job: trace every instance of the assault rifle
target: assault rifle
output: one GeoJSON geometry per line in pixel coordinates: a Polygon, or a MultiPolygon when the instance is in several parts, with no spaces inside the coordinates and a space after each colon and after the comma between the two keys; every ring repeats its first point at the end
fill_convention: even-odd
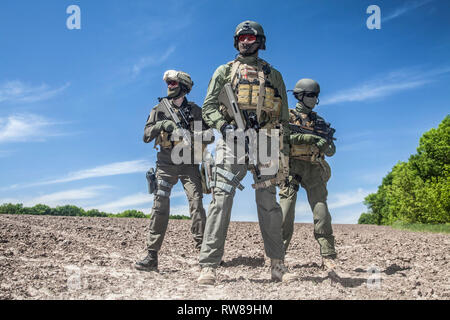
{"type": "Polygon", "coordinates": [[[159,98],[158,100],[163,107],[169,114],[172,119],[175,123],[178,128],[181,129],[182,134],[184,139],[183,139],[186,144],[190,144],[191,142],[191,137],[187,130],[189,130],[190,126],[190,122],[193,120],[192,116],[190,112],[186,112],[185,108],[181,108],[180,107],[179,112],[182,118],[182,120],[180,120],[167,98],[159,98]]]}
{"type": "Polygon", "coordinates": [[[333,140],[337,140],[333,136],[336,130],[333,128],[331,128],[330,124],[319,118],[314,121],[315,123],[314,127],[313,128],[307,127],[301,125],[289,124],[289,126],[291,133],[311,134],[314,135],[318,136],[324,139],[330,144],[333,140]]]}
{"type": "MultiPolygon", "coordinates": [[[[241,112],[238,106],[235,95],[233,91],[230,83],[225,84],[220,93],[218,98],[219,102],[223,104],[227,109],[228,113],[232,116],[236,123],[238,129],[245,133],[246,130],[251,129],[259,130],[260,127],[256,117],[256,114],[252,113],[250,114],[245,110],[241,112]]],[[[254,167],[255,173],[258,179],[260,179],[261,175],[257,162],[256,158],[253,165],[254,167]]],[[[249,138],[246,134],[245,139],[245,152],[247,156],[249,153],[249,138]]]]}

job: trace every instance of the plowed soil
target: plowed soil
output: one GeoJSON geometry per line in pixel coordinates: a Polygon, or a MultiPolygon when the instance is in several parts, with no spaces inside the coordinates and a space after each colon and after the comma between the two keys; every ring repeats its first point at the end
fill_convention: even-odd
{"type": "Polygon", "coordinates": [[[450,299],[450,270],[449,266],[450,236],[445,234],[420,233],[396,230],[387,227],[360,225],[333,225],[339,258],[336,272],[323,271],[320,267],[321,263],[318,244],[314,241],[312,224],[297,224],[286,262],[290,270],[299,276],[299,280],[289,283],[270,282],[270,261],[265,257],[258,223],[234,222],[230,224],[223,265],[218,269],[218,283],[212,287],[199,287],[195,282],[199,274],[198,257],[190,231],[190,221],[171,220],[162,250],[160,252],[159,272],[142,272],[134,269],[133,264],[145,256],[145,244],[150,220],[144,219],[97,218],[0,215],[0,299],[445,299],[450,299]]]}

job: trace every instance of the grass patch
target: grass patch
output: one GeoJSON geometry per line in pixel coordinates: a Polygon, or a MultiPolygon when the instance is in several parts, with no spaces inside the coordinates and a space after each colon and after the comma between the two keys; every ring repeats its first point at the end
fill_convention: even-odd
{"type": "Polygon", "coordinates": [[[410,231],[421,232],[444,233],[449,234],[450,232],[450,223],[444,224],[426,224],[410,223],[400,222],[396,222],[391,226],[395,229],[408,230],[410,231]]]}

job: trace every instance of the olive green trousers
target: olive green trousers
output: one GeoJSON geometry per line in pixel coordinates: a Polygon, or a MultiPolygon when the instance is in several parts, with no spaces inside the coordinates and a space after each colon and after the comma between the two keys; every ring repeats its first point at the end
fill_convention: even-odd
{"type": "Polygon", "coordinates": [[[287,252],[294,230],[295,210],[298,190],[300,185],[305,189],[310,207],[313,213],[314,229],[314,238],[318,241],[320,248],[320,252],[322,256],[336,257],[335,242],[331,223],[332,219],[327,204],[327,182],[329,177],[323,168],[319,163],[314,163],[302,160],[290,159],[290,172],[289,183],[283,185],[280,189],[279,193],[281,206],[283,215],[282,230],[283,241],[285,252],[287,252]]]}
{"type": "Polygon", "coordinates": [[[181,164],[183,165],[157,165],[156,175],[158,182],[158,190],[160,194],[155,194],[152,210],[150,224],[150,229],[148,237],[147,246],[147,250],[159,251],[162,245],[166,231],[168,226],[170,210],[170,194],[172,187],[178,182],[178,178],[182,182],[189,204],[190,215],[192,220],[191,231],[197,248],[200,248],[203,240],[204,229],[206,220],[206,216],[202,201],[203,196],[200,172],[198,165],[181,164]]]}

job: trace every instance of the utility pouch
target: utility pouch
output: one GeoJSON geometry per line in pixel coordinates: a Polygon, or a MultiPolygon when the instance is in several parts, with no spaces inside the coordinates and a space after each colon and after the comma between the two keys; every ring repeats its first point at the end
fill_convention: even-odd
{"type": "Polygon", "coordinates": [[[275,91],[274,88],[270,86],[266,86],[265,88],[265,92],[264,107],[265,108],[272,110],[274,107],[274,95],[275,91]]]}
{"type": "Polygon", "coordinates": [[[259,89],[260,83],[258,80],[254,80],[251,85],[251,105],[256,106],[258,102],[259,93],[259,89]]]}
{"type": "Polygon", "coordinates": [[[147,170],[146,176],[148,185],[148,188],[149,194],[155,194],[157,190],[157,180],[155,170],[152,168],[150,168],[148,172],[147,170]]]}
{"type": "Polygon", "coordinates": [[[251,104],[251,98],[250,100],[251,94],[251,89],[250,82],[247,80],[241,80],[238,85],[238,93],[237,97],[238,101],[238,104],[247,105],[251,104]]]}
{"type": "Polygon", "coordinates": [[[173,147],[172,146],[172,144],[170,140],[170,134],[164,131],[161,131],[159,135],[157,137],[155,143],[157,145],[158,145],[162,146],[160,147],[165,149],[173,147]]]}

